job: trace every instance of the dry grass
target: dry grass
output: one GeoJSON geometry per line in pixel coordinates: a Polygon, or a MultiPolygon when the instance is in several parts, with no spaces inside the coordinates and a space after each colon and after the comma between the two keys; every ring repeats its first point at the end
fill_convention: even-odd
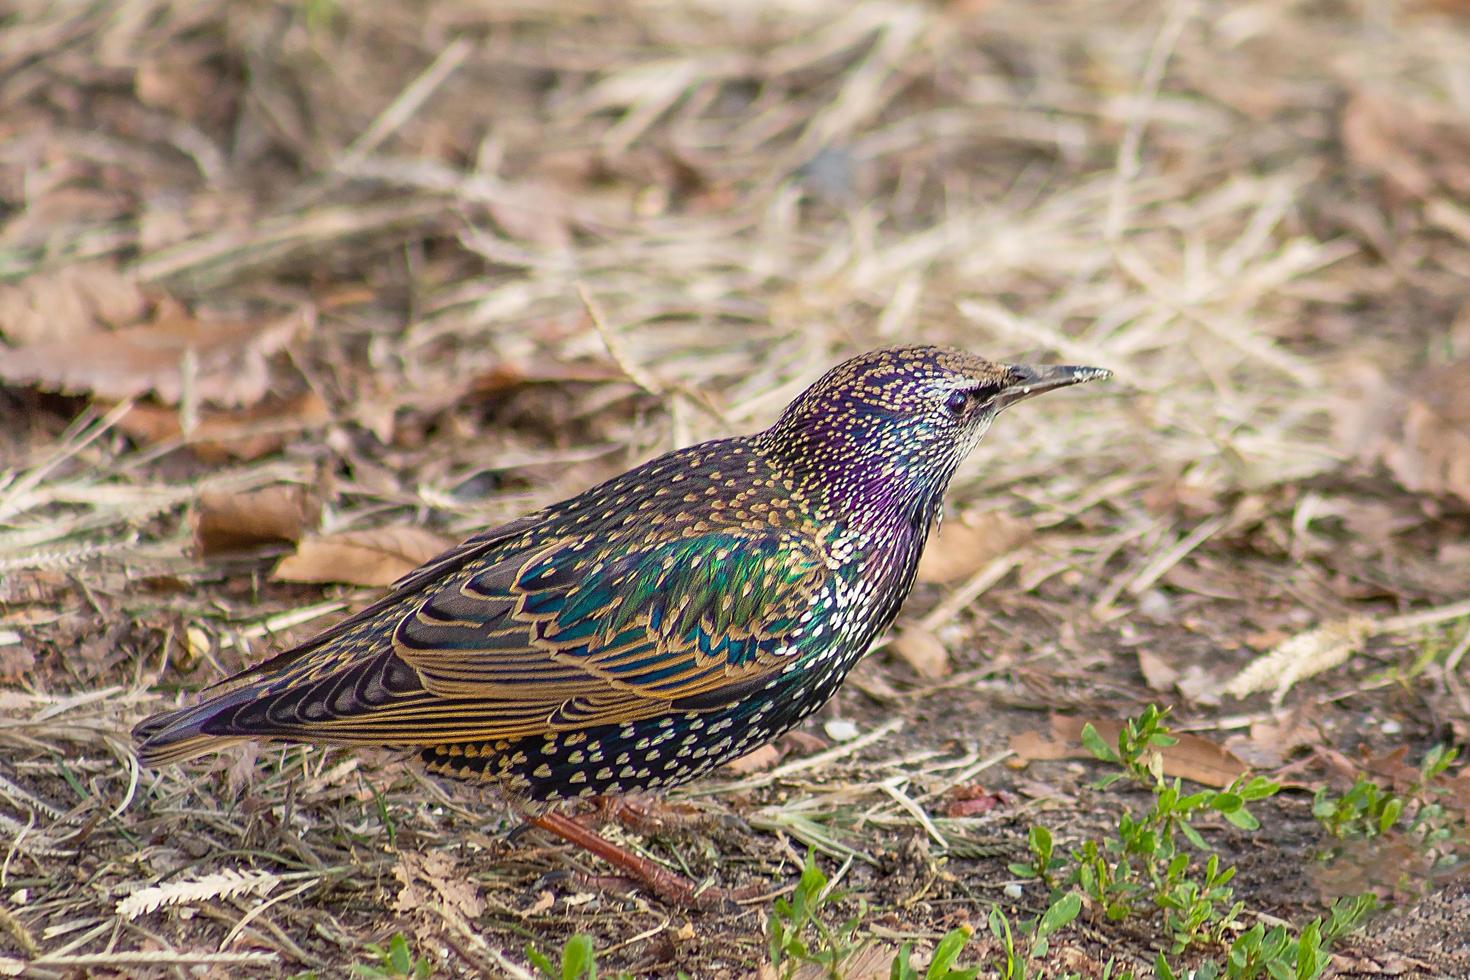
{"type": "MultiPolygon", "coordinates": [[[[1161,697],[1139,684],[1135,646],[1202,669],[1189,724],[1226,733],[1275,716],[1263,699],[1220,706],[1219,689],[1258,652],[1316,625],[1446,603],[1470,591],[1464,501],[1412,495],[1386,481],[1362,435],[1395,410],[1361,394],[1406,389],[1420,367],[1470,356],[1470,204],[1455,148],[1470,105],[1470,29],[1459,4],[864,2],[257,2],[22,3],[0,23],[0,281],[0,333],[61,269],[102,269],[160,302],[219,318],[301,317],[304,327],[268,363],[272,397],[318,395],[329,418],[250,421],[280,447],[249,459],[205,453],[211,392],[181,366],[177,432],[153,441],[121,434],[137,391],[116,403],[0,387],[0,606],[0,970],[233,973],[269,955],[264,971],[346,968],[369,942],[405,928],[449,970],[499,976],[524,944],[591,930],[609,961],[644,970],[744,973],[761,949],[758,911],[695,926],[728,939],[715,957],[671,911],[538,879],[583,858],[503,838],[504,814],[383,759],[276,749],[206,767],[139,773],[125,731],[143,715],[308,631],[368,594],[273,584],[262,553],[218,560],[195,553],[189,517],[202,494],[298,485],[325,502],[324,531],[416,523],[459,535],[563,495],[669,447],[763,425],[827,364],[858,349],[910,339],[1110,367],[1118,379],[1008,415],[956,480],[953,510],[1014,512],[1039,532],[1033,542],[949,589],[922,589],[905,620],[943,637],[956,671],[933,685],[878,657],[863,666],[834,709],[871,736],[772,771],[685,791],[745,820],[693,846],[629,840],[727,879],[767,876],[778,891],[803,840],[853,860],[851,882],[872,889],[891,933],[930,936],[996,898],[995,819],[943,817],[938,804],[958,784],[1026,782],[996,767],[1007,731],[1038,724],[1027,709],[1107,707],[1161,697]],[[431,873],[403,855],[445,855],[431,873]],[[892,869],[887,891],[858,869],[892,869]],[[936,726],[937,702],[966,719],[936,726]],[[434,913],[403,904],[418,887],[434,913]]],[[[1287,702],[1329,718],[1343,749],[1362,715],[1402,718],[1400,740],[1465,739],[1470,710],[1454,657],[1397,696],[1359,690],[1366,669],[1302,679],[1287,702]]],[[[1085,792],[1050,803],[1035,802],[1085,821],[1085,792]]],[[[1030,789],[1077,781],[1060,766],[1030,789]]],[[[1290,914],[1308,903],[1298,895],[1266,906],[1290,914]]],[[[1117,947],[1147,961],[1146,938],[1117,947]]],[[[1117,946],[1099,932],[1078,948],[1117,946]]]]}

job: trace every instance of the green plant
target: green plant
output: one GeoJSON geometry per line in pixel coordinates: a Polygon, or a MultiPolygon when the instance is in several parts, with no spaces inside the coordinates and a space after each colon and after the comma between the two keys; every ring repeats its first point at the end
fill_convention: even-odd
{"type": "Polygon", "coordinates": [[[432,974],[433,966],[429,958],[415,957],[403,933],[394,933],[386,947],[375,944],[367,944],[366,952],[378,960],[374,965],[354,964],[350,971],[357,976],[371,978],[411,978],[415,980],[424,980],[432,974]]]}
{"type": "MultiPolygon", "coordinates": [[[[1230,884],[1236,869],[1222,864],[1193,822],[1204,814],[1216,813],[1241,830],[1258,830],[1259,822],[1250,812],[1247,804],[1273,795],[1280,786],[1262,777],[1238,779],[1225,789],[1184,793],[1180,779],[1165,780],[1160,751],[1177,743],[1165,725],[1167,713],[1150,706],[1137,718],[1124,722],[1115,745],[1108,745],[1091,725],[1083,726],[1082,741],[1098,759],[1116,764],[1120,769],[1098,781],[1101,788],[1125,778],[1153,791],[1152,805],[1138,817],[1126,810],[1119,815],[1116,835],[1101,841],[1087,841],[1073,853],[1073,873],[1068,882],[1079,887],[1108,920],[1118,921],[1162,911],[1174,954],[1196,944],[1222,942],[1243,909],[1230,884]],[[1191,851],[1207,855],[1201,875],[1191,851]]],[[[1034,845],[1032,865],[1038,861],[1034,845]]]]}
{"type": "MultiPolygon", "coordinates": [[[[1328,944],[1359,923],[1375,903],[1368,894],[1334,904],[1326,922],[1314,920],[1295,936],[1286,926],[1239,928],[1245,904],[1234,897],[1235,868],[1225,863],[1196,826],[1198,819],[1214,813],[1242,831],[1253,832],[1261,825],[1248,806],[1277,792],[1280,786],[1262,777],[1240,778],[1226,789],[1185,793],[1180,780],[1164,778],[1162,751],[1178,743],[1166,726],[1167,712],[1150,707],[1123,725],[1114,744],[1107,743],[1091,725],[1083,727],[1082,740],[1095,756],[1118,767],[1097,782],[1100,789],[1124,779],[1151,791],[1151,804],[1139,814],[1125,809],[1118,817],[1115,833],[1102,839],[1085,841],[1066,857],[1058,857],[1050,831],[1034,826],[1028,837],[1028,859],[1009,866],[1014,874],[1049,886],[1053,900],[1046,913],[1021,925],[1020,933],[1031,937],[1030,956],[1045,955],[1047,935],[1076,918],[1085,897],[1096,914],[1114,922],[1156,916],[1171,939],[1170,949],[1159,954],[1155,969],[1160,978],[1176,977],[1167,959],[1190,948],[1217,949],[1224,957],[1206,958],[1188,974],[1198,980],[1269,978],[1273,980],[1313,980],[1325,970],[1328,944]]],[[[1344,828],[1381,820],[1391,826],[1402,809],[1384,806],[1381,796],[1364,791],[1339,807],[1344,828]]],[[[1005,956],[999,975],[1016,980],[1026,977],[1021,945],[1004,915],[994,908],[989,921],[1005,956]]],[[[1422,771],[1443,772],[1448,763],[1440,753],[1422,771]]]]}
{"type": "Polygon", "coordinates": [[[1054,890],[1058,887],[1055,873],[1067,866],[1067,862],[1062,858],[1054,856],[1054,844],[1051,832],[1043,825],[1033,825],[1028,832],[1028,846],[1030,861],[1026,862],[1010,863],[1007,868],[1014,874],[1023,878],[1034,878],[1054,890]]]}
{"type": "MultiPolygon", "coordinates": [[[[1248,806],[1277,792],[1278,785],[1263,778],[1240,779],[1225,789],[1184,793],[1180,780],[1165,780],[1159,751],[1177,743],[1165,724],[1167,714],[1151,707],[1124,724],[1114,744],[1107,744],[1091,726],[1084,726],[1083,739],[1096,756],[1118,767],[1098,783],[1101,787],[1126,779],[1150,790],[1151,804],[1140,813],[1121,812],[1115,833],[1060,854],[1051,831],[1039,825],[1029,829],[1027,858],[1008,866],[1016,876],[1047,886],[1050,902],[1040,914],[1014,923],[998,905],[990,909],[986,922],[1001,950],[989,966],[958,965],[974,931],[965,925],[943,935],[927,964],[914,964],[913,942],[904,942],[889,965],[891,980],[974,980],[981,975],[1028,980],[1032,962],[1048,955],[1052,936],[1074,922],[1088,902],[1095,913],[1114,921],[1152,917],[1169,935],[1172,945],[1155,960],[1156,977],[1206,980],[1317,980],[1327,968],[1329,944],[1359,925],[1376,904],[1371,894],[1344,899],[1295,934],[1287,926],[1240,925],[1245,905],[1234,898],[1235,869],[1223,861],[1194,823],[1214,814],[1247,833],[1261,827],[1248,806]],[[1188,950],[1198,962],[1187,971],[1176,971],[1168,959],[1188,950]]],[[[768,957],[776,976],[786,980],[813,972],[837,980],[872,940],[860,929],[866,908],[859,900],[855,914],[834,926],[832,908],[846,896],[833,888],[810,850],[791,896],[775,900],[768,919],[768,957]]],[[[1397,824],[1406,807],[1387,807],[1385,793],[1364,791],[1329,803],[1344,833],[1397,824]]],[[[544,980],[597,980],[593,939],[580,934],[568,940],[557,962],[528,946],[530,962],[544,980]]],[[[1425,787],[1444,773],[1455,758],[1452,750],[1437,750],[1420,768],[1425,787]]],[[[1102,975],[1105,980],[1135,980],[1132,970],[1117,971],[1110,960],[1102,975]]],[[[1415,807],[1415,820],[1434,822],[1436,812],[1427,802],[1415,807]]]]}
{"type": "Polygon", "coordinates": [[[597,972],[594,939],[586,934],[576,934],[569,938],[563,947],[559,964],[554,964],[552,960],[533,945],[527,945],[526,953],[531,965],[547,980],[596,980],[597,972]]]}
{"type": "Polygon", "coordinates": [[[1136,980],[1136,976],[1133,970],[1124,970],[1120,972],[1115,972],[1116,966],[1115,962],[1111,957],[1103,966],[1102,974],[1095,974],[1084,977],[1081,973],[1071,972],[1061,973],[1058,980],[1136,980]]]}
{"type": "Polygon", "coordinates": [[[1325,787],[1314,796],[1313,813],[1326,832],[1338,839],[1375,837],[1387,834],[1397,827],[1407,808],[1412,813],[1406,829],[1443,839],[1447,830],[1453,833],[1452,823],[1464,824],[1464,813],[1448,813],[1439,800],[1449,792],[1442,779],[1458,757],[1458,749],[1438,744],[1427,752],[1418,769],[1418,776],[1401,796],[1366,776],[1359,776],[1352,787],[1340,796],[1331,795],[1325,787]]]}
{"type": "Polygon", "coordinates": [[[997,975],[1005,980],[1026,980],[1026,964],[1018,950],[1009,919],[996,905],[992,905],[988,918],[988,922],[991,932],[1001,943],[1002,960],[997,975]]]}
{"type": "Polygon", "coordinates": [[[1082,898],[1074,891],[1059,893],[1043,913],[1033,918],[1024,920],[1014,929],[1004,911],[994,904],[988,915],[989,928],[1001,946],[1001,961],[997,966],[995,974],[1007,980],[1024,980],[1028,975],[1027,962],[1045,956],[1049,949],[1051,935],[1073,922],[1082,909],[1082,898]]]}
{"type": "Polygon", "coordinates": [[[828,888],[828,879],[816,864],[814,852],[809,849],[800,879],[790,899],[776,899],[769,921],[768,948],[771,965],[784,980],[792,978],[802,964],[814,965],[836,980],[842,976],[841,965],[865,946],[868,940],[859,937],[858,930],[866,910],[861,901],[856,914],[834,928],[821,914],[824,906],[845,896],[828,888]],[[814,940],[809,936],[813,932],[817,933],[814,940]]]}
{"type": "Polygon", "coordinates": [[[1412,892],[1420,887],[1427,871],[1462,860],[1470,846],[1470,831],[1463,803],[1465,772],[1452,777],[1446,774],[1459,756],[1456,749],[1440,745],[1428,751],[1412,777],[1400,776],[1397,782],[1404,787],[1400,793],[1365,775],[1359,775],[1344,794],[1334,795],[1324,788],[1314,795],[1312,813],[1332,842],[1317,854],[1322,864],[1331,864],[1344,855],[1351,855],[1354,863],[1363,863],[1364,847],[1404,847],[1423,864],[1403,866],[1396,882],[1381,880],[1376,883],[1412,892]]]}
{"type": "Polygon", "coordinates": [[[1332,796],[1326,786],[1318,790],[1314,797],[1312,812],[1325,831],[1334,838],[1362,837],[1367,838],[1387,834],[1400,819],[1405,800],[1379,785],[1374,781],[1360,776],[1349,790],[1341,796],[1332,796]]]}
{"type": "MultiPolygon", "coordinates": [[[[1369,894],[1335,901],[1325,923],[1320,918],[1314,919],[1295,937],[1283,926],[1275,926],[1268,930],[1260,922],[1242,933],[1231,943],[1223,963],[1213,959],[1202,962],[1186,975],[1196,980],[1255,980],[1262,977],[1271,980],[1315,980],[1324,974],[1330,959],[1328,945],[1359,926],[1368,913],[1376,907],[1376,900],[1369,894]]],[[[1155,965],[1157,980],[1173,980],[1180,977],[1160,952],[1155,965]]]]}
{"type": "Polygon", "coordinates": [[[892,962],[890,970],[890,980],[974,980],[979,974],[979,967],[963,968],[955,966],[960,954],[973,935],[973,929],[967,926],[954,928],[942,938],[936,947],[928,965],[921,971],[911,963],[911,942],[904,943],[892,962]]]}

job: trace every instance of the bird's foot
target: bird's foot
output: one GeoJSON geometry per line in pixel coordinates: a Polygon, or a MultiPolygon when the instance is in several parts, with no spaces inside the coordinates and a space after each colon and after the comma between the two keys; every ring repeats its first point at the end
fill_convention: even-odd
{"type": "Polygon", "coordinates": [[[693,804],[678,802],[672,803],[658,797],[645,795],[603,795],[594,798],[595,814],[599,823],[612,822],[641,835],[650,835],[684,831],[704,831],[722,822],[723,818],[693,804]]]}

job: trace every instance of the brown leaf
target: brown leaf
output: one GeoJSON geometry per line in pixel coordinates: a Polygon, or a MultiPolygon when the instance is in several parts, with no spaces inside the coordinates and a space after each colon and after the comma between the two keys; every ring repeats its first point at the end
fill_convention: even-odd
{"type": "Polygon", "coordinates": [[[1470,358],[1427,369],[1413,384],[1402,417],[1401,437],[1387,441],[1383,447],[1383,460],[1399,483],[1412,492],[1436,495],[1453,495],[1470,504],[1470,358]]]}
{"type": "Polygon", "coordinates": [[[734,773],[743,776],[767,770],[775,766],[782,756],[781,750],[774,744],[768,743],[727,763],[725,768],[734,773]]]}
{"type": "MultiPolygon", "coordinates": [[[[1176,744],[1158,750],[1164,776],[1185,779],[1215,788],[1225,788],[1249,769],[1243,762],[1218,744],[1190,733],[1175,733],[1176,744]]],[[[1050,733],[1028,731],[1012,736],[1009,747],[1023,762],[1078,758],[1093,759],[1093,754],[1081,743],[1081,733],[1086,720],[1070,716],[1052,715],[1050,733]]],[[[1095,719],[1090,722],[1106,744],[1115,745],[1122,723],[1109,719],[1095,719]]]]}
{"type": "Polygon", "coordinates": [[[891,649],[924,679],[935,680],[948,675],[951,671],[950,659],[945,645],[934,633],[917,626],[909,626],[896,636],[890,645],[891,649]]]}
{"type": "MultiPolygon", "coordinates": [[[[1360,360],[1342,367],[1343,387],[1334,401],[1334,439],[1343,451],[1368,464],[1381,461],[1400,484],[1412,492],[1436,495],[1453,495],[1470,502],[1470,358],[1428,368],[1412,379],[1391,383],[1372,364],[1360,360]]],[[[1390,518],[1383,523],[1382,533],[1398,533],[1404,523],[1390,518]]],[[[1356,518],[1355,529],[1373,530],[1360,514],[1348,513],[1343,519],[1356,518]]]]}
{"type": "Polygon", "coordinates": [[[1179,673],[1161,658],[1146,649],[1139,648],[1137,652],[1139,667],[1145,681],[1150,688],[1156,691],[1171,691],[1179,679],[1179,673]]]}
{"type": "Polygon", "coordinates": [[[523,363],[504,361],[474,377],[467,388],[470,395],[482,397],[496,395],[524,385],[570,383],[597,383],[625,380],[626,376],[617,366],[609,362],[595,361],[561,362],[549,359],[540,359],[523,363]]]}
{"type": "Polygon", "coordinates": [[[1203,705],[1217,705],[1221,703],[1225,680],[1198,663],[1189,663],[1176,680],[1175,686],[1181,695],[1190,703],[1203,705]]]}
{"type": "Polygon", "coordinates": [[[63,344],[75,352],[74,342],[109,326],[124,326],[139,322],[146,310],[146,299],[133,278],[118,271],[115,266],[104,262],[87,262],[32,275],[12,285],[0,285],[0,333],[17,346],[63,344]]]}
{"type": "Polygon", "coordinates": [[[563,251],[572,245],[571,229],[567,219],[569,211],[567,196],[548,183],[527,180],[517,184],[515,203],[495,200],[486,201],[487,209],[496,223],[508,238],[522,240],[549,251],[563,251]]]}
{"type": "Polygon", "coordinates": [[[416,567],[441,553],[453,544],[453,540],[422,528],[407,526],[387,527],[307,538],[299,543],[295,553],[282,559],[272,574],[273,580],[308,583],[340,583],[367,586],[388,586],[416,567]]]}
{"type": "Polygon", "coordinates": [[[1462,197],[1470,192],[1470,128],[1462,120],[1423,106],[1358,92],[1344,106],[1341,122],[1342,141],[1350,160],[1369,174],[1383,179],[1391,190],[1402,197],[1422,200],[1442,193],[1462,197]]]}
{"type": "Polygon", "coordinates": [[[1007,793],[994,791],[979,783],[964,783],[953,788],[946,794],[942,812],[946,817],[957,818],[978,816],[1014,803],[1014,797],[1007,793]]]}
{"type": "Polygon", "coordinates": [[[239,550],[270,542],[295,542],[308,530],[316,525],[320,517],[321,502],[304,487],[299,485],[275,485],[244,493],[208,492],[201,496],[193,516],[193,529],[198,553],[203,556],[239,550]]]}
{"type": "Polygon", "coordinates": [[[17,682],[32,674],[36,663],[35,654],[23,641],[19,634],[13,631],[0,629],[0,681],[17,682]]]}
{"type": "Polygon", "coordinates": [[[402,886],[393,910],[404,913],[424,910],[436,897],[440,912],[460,921],[477,919],[484,912],[484,903],[472,878],[457,870],[454,858],[444,851],[413,852],[405,850],[401,852],[393,873],[402,886]],[[427,891],[419,884],[428,885],[427,891]]]}
{"type": "Polygon", "coordinates": [[[1302,712],[1293,710],[1268,718],[1258,719],[1250,726],[1249,733],[1233,735],[1226,740],[1226,747],[1254,768],[1274,768],[1280,765],[1298,749],[1319,744],[1322,740],[1321,731],[1307,722],[1302,712]]]}
{"type": "Polygon", "coordinates": [[[192,382],[200,401],[237,407],[257,403],[269,390],[267,357],[284,346],[308,321],[303,312],[264,321],[207,322],[196,318],[173,303],[164,303],[149,324],[92,336],[85,345],[53,339],[8,350],[0,361],[0,381],[74,393],[89,393],[108,400],[122,400],[152,391],[164,402],[177,405],[183,394],[186,361],[193,357],[192,382]]]}
{"type": "Polygon", "coordinates": [[[793,975],[793,980],[824,980],[837,974],[846,980],[885,980],[893,974],[893,962],[899,953],[898,946],[884,942],[872,942],[862,946],[841,960],[836,972],[826,965],[818,962],[806,962],[801,964],[793,975]]]}
{"type": "Polygon", "coordinates": [[[943,523],[929,542],[919,564],[917,576],[919,582],[946,584],[964,581],[994,560],[1021,545],[1030,535],[1029,525],[1003,512],[991,511],[961,515],[943,523]]]}
{"type": "MultiPolygon", "coordinates": [[[[231,458],[243,460],[257,459],[281,448],[290,434],[325,424],[331,417],[326,403],[314,392],[308,391],[296,397],[282,401],[267,401],[243,410],[208,410],[203,412],[185,443],[196,456],[205,462],[221,462],[231,458]]],[[[119,420],[118,427],[133,438],[149,445],[183,438],[179,413],[176,408],[139,401],[119,420]]]]}

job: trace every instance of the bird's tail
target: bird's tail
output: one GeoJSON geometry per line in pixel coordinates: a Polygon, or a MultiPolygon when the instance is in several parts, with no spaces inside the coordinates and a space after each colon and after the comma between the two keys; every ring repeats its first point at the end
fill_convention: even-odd
{"type": "Polygon", "coordinates": [[[137,758],[144,766],[151,767],[184,761],[243,741],[242,737],[208,732],[207,725],[222,714],[254,699],[259,692],[247,686],[209,699],[200,704],[157,714],[142,721],[132,730],[137,758]]]}

